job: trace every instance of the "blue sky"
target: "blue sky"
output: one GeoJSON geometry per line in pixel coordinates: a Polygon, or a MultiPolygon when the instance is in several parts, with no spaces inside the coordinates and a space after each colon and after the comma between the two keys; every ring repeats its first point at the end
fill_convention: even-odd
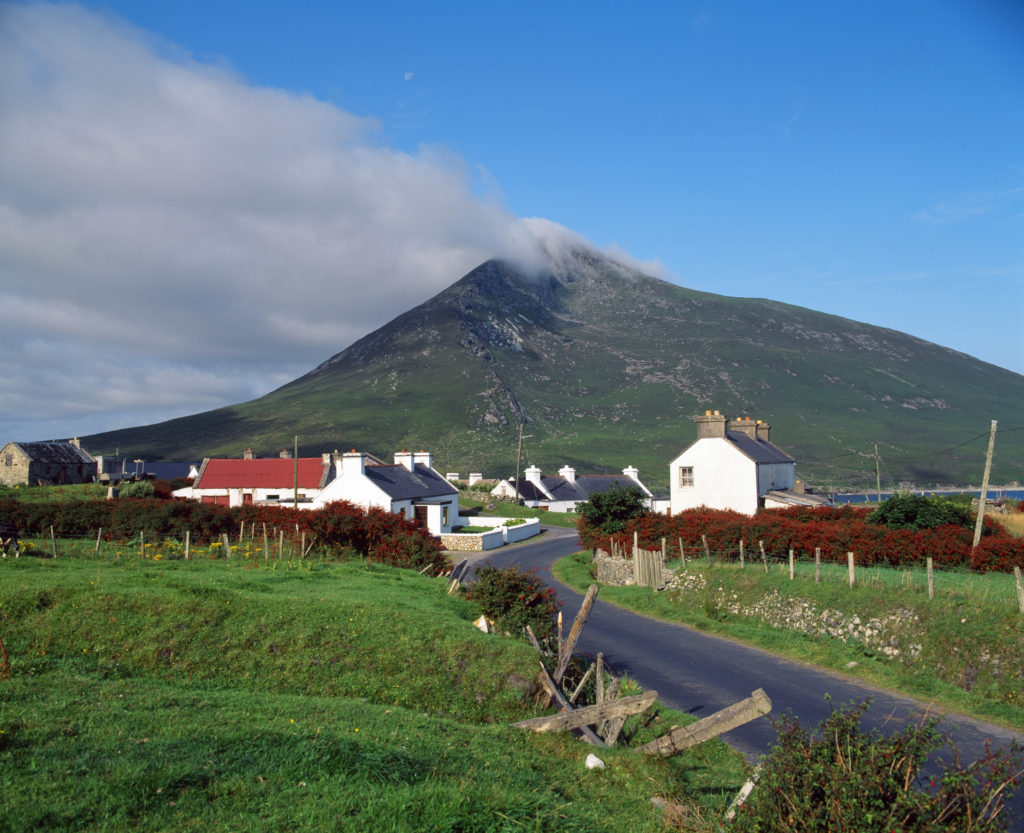
{"type": "Polygon", "coordinates": [[[784,301],[911,333],[1021,373],[1024,365],[1024,6],[1014,2],[644,3],[477,3],[177,2],[0,6],[1,122],[7,124],[0,160],[0,297],[19,312],[20,328],[5,329],[0,345],[18,368],[0,401],[0,437],[42,439],[146,423],[258,396],[306,371],[366,332],[441,290],[486,257],[507,254],[552,225],[521,222],[539,217],[645,265],[648,271],[695,289],[784,301]]]}

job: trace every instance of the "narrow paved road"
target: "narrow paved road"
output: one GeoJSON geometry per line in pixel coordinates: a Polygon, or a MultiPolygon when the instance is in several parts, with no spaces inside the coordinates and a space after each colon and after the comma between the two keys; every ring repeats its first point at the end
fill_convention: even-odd
{"type": "MultiPolygon", "coordinates": [[[[790,661],[751,647],[677,625],[660,622],[601,602],[600,594],[585,627],[578,651],[595,656],[600,650],[610,664],[659,694],[659,700],[670,707],[702,718],[750,695],[754,689],[763,688],[771,699],[775,717],[789,710],[808,726],[816,725],[831,713],[827,694],[836,705],[873,698],[862,725],[893,730],[930,713],[941,718],[939,728],[953,739],[966,761],[983,755],[987,741],[996,749],[1024,736],[962,716],[930,712],[927,705],[911,698],[876,689],[858,681],[808,665],[790,661]]],[[[576,531],[547,527],[540,539],[489,553],[475,560],[477,564],[488,562],[500,567],[516,564],[533,569],[558,592],[567,621],[571,623],[582,602],[582,596],[553,578],[549,566],[560,558],[579,549],[576,531]]],[[[769,720],[762,718],[722,736],[724,740],[751,760],[764,753],[776,737],[769,720]]],[[[1024,833],[1024,788],[1013,801],[1014,833],[1024,833]]]]}

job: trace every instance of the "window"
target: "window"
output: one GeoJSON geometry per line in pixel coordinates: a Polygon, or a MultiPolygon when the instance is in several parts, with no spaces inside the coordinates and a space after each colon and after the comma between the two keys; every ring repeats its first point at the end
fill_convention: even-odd
{"type": "Polygon", "coordinates": [[[449,522],[449,505],[442,505],[442,526],[448,526],[449,522]]]}
{"type": "Polygon", "coordinates": [[[7,454],[5,457],[5,467],[12,467],[14,460],[14,454],[7,454]]]}
{"type": "Polygon", "coordinates": [[[694,488],[694,472],[693,467],[679,467],[679,488],[694,488]]]}

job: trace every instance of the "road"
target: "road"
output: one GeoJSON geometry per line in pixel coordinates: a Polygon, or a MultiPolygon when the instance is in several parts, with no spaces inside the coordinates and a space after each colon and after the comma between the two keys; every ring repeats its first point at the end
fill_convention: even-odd
{"type": "MultiPolygon", "coordinates": [[[[994,749],[1008,745],[1015,739],[1024,744],[1022,735],[960,715],[939,712],[920,701],[869,686],[863,682],[682,626],[662,622],[600,602],[600,594],[586,625],[577,652],[594,656],[600,651],[611,666],[637,680],[644,688],[657,690],[660,703],[701,718],[751,695],[756,688],[763,688],[771,700],[775,717],[789,710],[805,724],[813,727],[831,713],[827,694],[836,705],[873,698],[861,724],[866,729],[895,730],[926,715],[940,718],[939,729],[951,738],[967,762],[983,755],[988,741],[994,749]]],[[[568,625],[582,604],[582,596],[554,579],[549,567],[560,558],[580,549],[575,530],[546,527],[540,539],[480,555],[471,567],[487,562],[499,567],[515,564],[533,569],[558,592],[568,625]]],[[[724,741],[752,761],[767,751],[777,734],[767,719],[761,718],[721,736],[724,741]]],[[[1024,788],[1013,801],[1014,833],[1024,833],[1024,788]]]]}

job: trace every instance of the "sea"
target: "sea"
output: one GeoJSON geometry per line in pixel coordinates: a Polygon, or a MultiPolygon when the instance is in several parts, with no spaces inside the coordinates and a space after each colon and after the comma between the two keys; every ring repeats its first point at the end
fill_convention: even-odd
{"type": "MultiPolygon", "coordinates": [[[[903,494],[910,493],[923,496],[948,496],[964,494],[969,494],[976,497],[980,497],[980,489],[976,490],[965,489],[963,490],[900,490],[896,492],[881,492],[881,500],[885,500],[895,494],[903,494]]],[[[834,494],[834,501],[836,505],[852,503],[878,502],[879,498],[878,493],[873,491],[868,493],[842,494],[834,494]]],[[[1024,489],[988,488],[987,493],[987,500],[998,500],[1007,499],[1024,500],[1024,489]]]]}

